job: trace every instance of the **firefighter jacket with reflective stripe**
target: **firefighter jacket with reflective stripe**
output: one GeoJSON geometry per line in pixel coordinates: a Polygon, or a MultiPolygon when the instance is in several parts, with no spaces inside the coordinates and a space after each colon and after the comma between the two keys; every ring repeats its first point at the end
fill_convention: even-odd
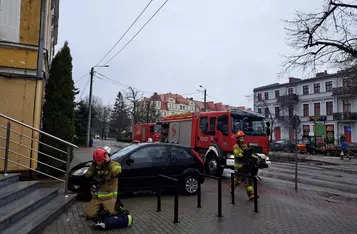
{"type": "Polygon", "coordinates": [[[107,165],[100,167],[96,165],[93,163],[90,167],[86,173],[87,178],[88,177],[99,176],[105,181],[103,183],[99,185],[98,192],[93,195],[99,198],[99,199],[104,200],[109,199],[117,195],[118,180],[117,178],[118,176],[121,172],[121,166],[118,162],[110,161],[107,165]]]}
{"type": "Polygon", "coordinates": [[[233,147],[233,154],[235,157],[235,169],[238,169],[243,167],[243,161],[244,153],[244,149],[248,148],[247,147],[244,143],[241,147],[237,144],[236,143],[233,147]]]}

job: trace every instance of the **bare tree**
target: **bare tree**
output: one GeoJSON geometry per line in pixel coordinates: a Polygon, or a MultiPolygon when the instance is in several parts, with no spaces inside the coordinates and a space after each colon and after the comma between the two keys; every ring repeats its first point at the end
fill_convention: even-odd
{"type": "Polygon", "coordinates": [[[129,91],[126,93],[126,97],[128,104],[128,110],[130,114],[132,117],[134,124],[138,123],[139,121],[140,112],[138,107],[139,103],[142,98],[142,94],[138,91],[131,87],[129,87],[129,91]]]}
{"type": "Polygon", "coordinates": [[[346,76],[352,78],[351,80],[357,80],[357,0],[326,0],[321,12],[313,13],[307,13],[297,12],[294,19],[290,21],[285,21],[287,26],[286,29],[288,36],[288,44],[294,51],[291,56],[287,56],[285,61],[282,65],[283,68],[280,76],[291,70],[297,68],[304,71],[308,70],[316,72],[317,68],[325,65],[329,65],[337,69],[344,70],[346,76]]]}
{"type": "Polygon", "coordinates": [[[97,118],[99,124],[100,134],[102,139],[106,139],[109,129],[110,118],[112,109],[110,105],[105,106],[101,104],[99,104],[96,106],[97,118]]]}

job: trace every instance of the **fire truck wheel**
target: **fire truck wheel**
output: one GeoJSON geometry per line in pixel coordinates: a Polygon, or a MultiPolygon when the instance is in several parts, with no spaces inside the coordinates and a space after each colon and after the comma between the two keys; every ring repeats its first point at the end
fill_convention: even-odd
{"type": "Polygon", "coordinates": [[[206,173],[213,176],[221,176],[223,172],[223,168],[220,166],[218,161],[216,155],[212,154],[209,154],[208,157],[208,159],[206,163],[206,173]]]}
{"type": "Polygon", "coordinates": [[[198,189],[198,180],[195,176],[191,175],[189,176],[187,176],[183,181],[183,190],[184,194],[189,195],[195,195],[197,193],[198,189]]]}

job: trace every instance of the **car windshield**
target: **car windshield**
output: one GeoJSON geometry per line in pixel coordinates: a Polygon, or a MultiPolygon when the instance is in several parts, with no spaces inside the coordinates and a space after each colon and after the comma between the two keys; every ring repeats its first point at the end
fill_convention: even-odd
{"type": "Polygon", "coordinates": [[[121,149],[122,150],[117,151],[111,155],[111,159],[114,160],[118,159],[130,152],[134,150],[140,146],[137,144],[133,144],[131,145],[130,145],[121,149]]]}
{"type": "Polygon", "coordinates": [[[264,136],[266,135],[264,119],[263,118],[241,117],[243,116],[232,115],[232,131],[235,135],[238,131],[243,131],[246,135],[257,136],[264,136]]]}

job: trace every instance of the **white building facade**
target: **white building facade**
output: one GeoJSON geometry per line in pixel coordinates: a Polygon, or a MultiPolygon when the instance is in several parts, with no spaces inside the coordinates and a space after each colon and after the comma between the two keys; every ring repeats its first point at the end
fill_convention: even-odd
{"type": "Polygon", "coordinates": [[[324,73],[318,73],[315,78],[304,79],[290,78],[288,83],[281,84],[277,83],[270,85],[259,87],[254,89],[254,111],[264,114],[268,120],[272,123],[272,135],[274,140],[294,140],[294,130],[289,123],[289,119],[295,115],[299,116],[301,123],[298,129],[298,139],[302,139],[303,136],[316,136],[327,140],[328,144],[337,143],[337,139],[342,135],[346,136],[346,141],[351,142],[357,142],[357,87],[353,86],[349,79],[341,76],[340,73],[333,74],[324,73]],[[324,136],[321,136],[321,131],[317,129],[324,129],[324,136]],[[316,125],[316,131],[314,130],[316,125]]]}

